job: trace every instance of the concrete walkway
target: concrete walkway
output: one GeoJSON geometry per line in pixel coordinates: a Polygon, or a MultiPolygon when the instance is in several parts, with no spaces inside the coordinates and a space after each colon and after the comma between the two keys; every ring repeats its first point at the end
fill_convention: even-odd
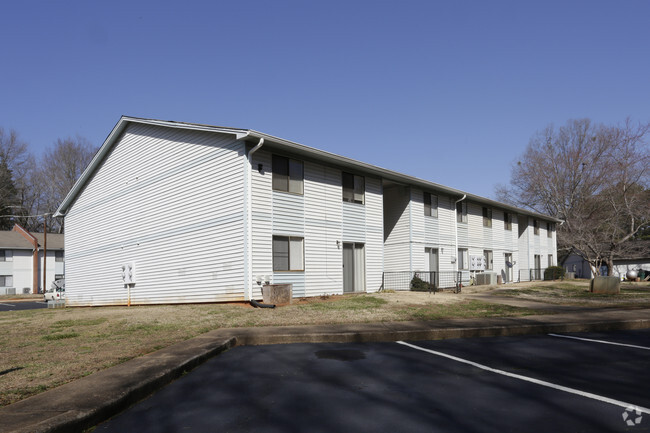
{"type": "Polygon", "coordinates": [[[454,319],[430,321],[391,322],[362,324],[219,329],[99,372],[0,409],[0,432],[69,432],[82,431],[99,423],[118,413],[214,356],[237,345],[281,344],[309,342],[387,342],[401,340],[423,340],[487,336],[507,336],[552,333],[650,328],[650,309],[602,309],[567,307],[509,298],[505,298],[499,302],[544,310],[553,310],[554,314],[507,318],[454,319]]]}

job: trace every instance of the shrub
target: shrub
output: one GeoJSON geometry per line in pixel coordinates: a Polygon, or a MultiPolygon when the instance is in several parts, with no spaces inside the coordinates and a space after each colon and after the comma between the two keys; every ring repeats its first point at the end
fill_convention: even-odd
{"type": "Polygon", "coordinates": [[[545,270],[544,275],[544,280],[552,280],[563,279],[565,274],[565,270],[563,267],[559,266],[550,266],[545,270]]]}
{"type": "Polygon", "coordinates": [[[411,281],[411,290],[416,291],[430,291],[434,290],[434,285],[423,280],[416,274],[411,281]]]}

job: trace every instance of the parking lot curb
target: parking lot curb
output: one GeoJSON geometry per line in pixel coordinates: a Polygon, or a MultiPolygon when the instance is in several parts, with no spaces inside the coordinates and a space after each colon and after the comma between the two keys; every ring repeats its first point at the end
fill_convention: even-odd
{"type": "Polygon", "coordinates": [[[535,334],[643,329],[650,328],[650,310],[637,310],[594,311],[578,313],[505,318],[451,319],[431,321],[366,323],[339,325],[273,327],[218,329],[101,371],[5,407],[0,408],[0,431],[29,433],[81,432],[121,412],[211,358],[235,346],[244,345],[311,343],[386,342],[404,340],[429,340],[459,338],[531,335],[535,334]]]}
{"type": "Polygon", "coordinates": [[[37,433],[81,432],[117,414],[213,357],[235,345],[235,338],[230,338],[219,340],[200,336],[126,362],[26,399],[0,409],[0,432],[37,433]]]}

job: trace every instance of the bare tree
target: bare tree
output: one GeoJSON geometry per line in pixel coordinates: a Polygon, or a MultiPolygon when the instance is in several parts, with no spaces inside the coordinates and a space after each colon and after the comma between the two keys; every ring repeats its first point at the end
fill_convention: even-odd
{"type": "Polygon", "coordinates": [[[38,200],[39,214],[50,214],[47,218],[47,226],[61,233],[63,229],[62,221],[51,216],[81,175],[98,149],[85,138],[78,136],[74,138],[58,139],[52,148],[46,150],[42,156],[41,162],[34,180],[42,185],[41,192],[38,200]]]}
{"type": "Polygon", "coordinates": [[[0,127],[0,169],[2,180],[0,184],[0,215],[19,215],[19,218],[4,216],[0,224],[3,228],[11,228],[15,222],[27,226],[29,221],[26,216],[34,211],[33,200],[34,194],[33,185],[30,181],[34,164],[34,159],[28,149],[27,144],[19,139],[16,131],[12,130],[7,132],[0,127]]]}
{"type": "Polygon", "coordinates": [[[568,122],[557,130],[550,126],[534,136],[520,160],[513,166],[510,186],[497,187],[497,195],[499,199],[562,219],[564,223],[558,227],[558,248],[566,253],[573,251],[588,261],[597,274],[601,264],[606,265],[611,273],[614,257],[622,257],[635,247],[630,241],[650,226],[650,147],[648,142],[650,124],[634,124],[630,121],[615,126],[595,125],[587,118],[568,122]]]}

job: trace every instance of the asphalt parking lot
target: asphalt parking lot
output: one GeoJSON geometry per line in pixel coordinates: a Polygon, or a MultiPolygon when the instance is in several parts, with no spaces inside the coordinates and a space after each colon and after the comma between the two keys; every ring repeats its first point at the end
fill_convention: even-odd
{"type": "Polygon", "coordinates": [[[650,330],[576,334],[440,340],[411,342],[347,344],[302,344],[237,347],[211,360],[120,415],[98,426],[96,431],[175,432],[179,431],[278,432],[308,431],[419,432],[500,432],[507,431],[549,432],[650,431],[650,330]]]}
{"type": "Polygon", "coordinates": [[[47,308],[47,303],[44,301],[13,301],[10,300],[6,301],[0,301],[0,312],[11,311],[26,310],[43,308],[47,308]]]}

